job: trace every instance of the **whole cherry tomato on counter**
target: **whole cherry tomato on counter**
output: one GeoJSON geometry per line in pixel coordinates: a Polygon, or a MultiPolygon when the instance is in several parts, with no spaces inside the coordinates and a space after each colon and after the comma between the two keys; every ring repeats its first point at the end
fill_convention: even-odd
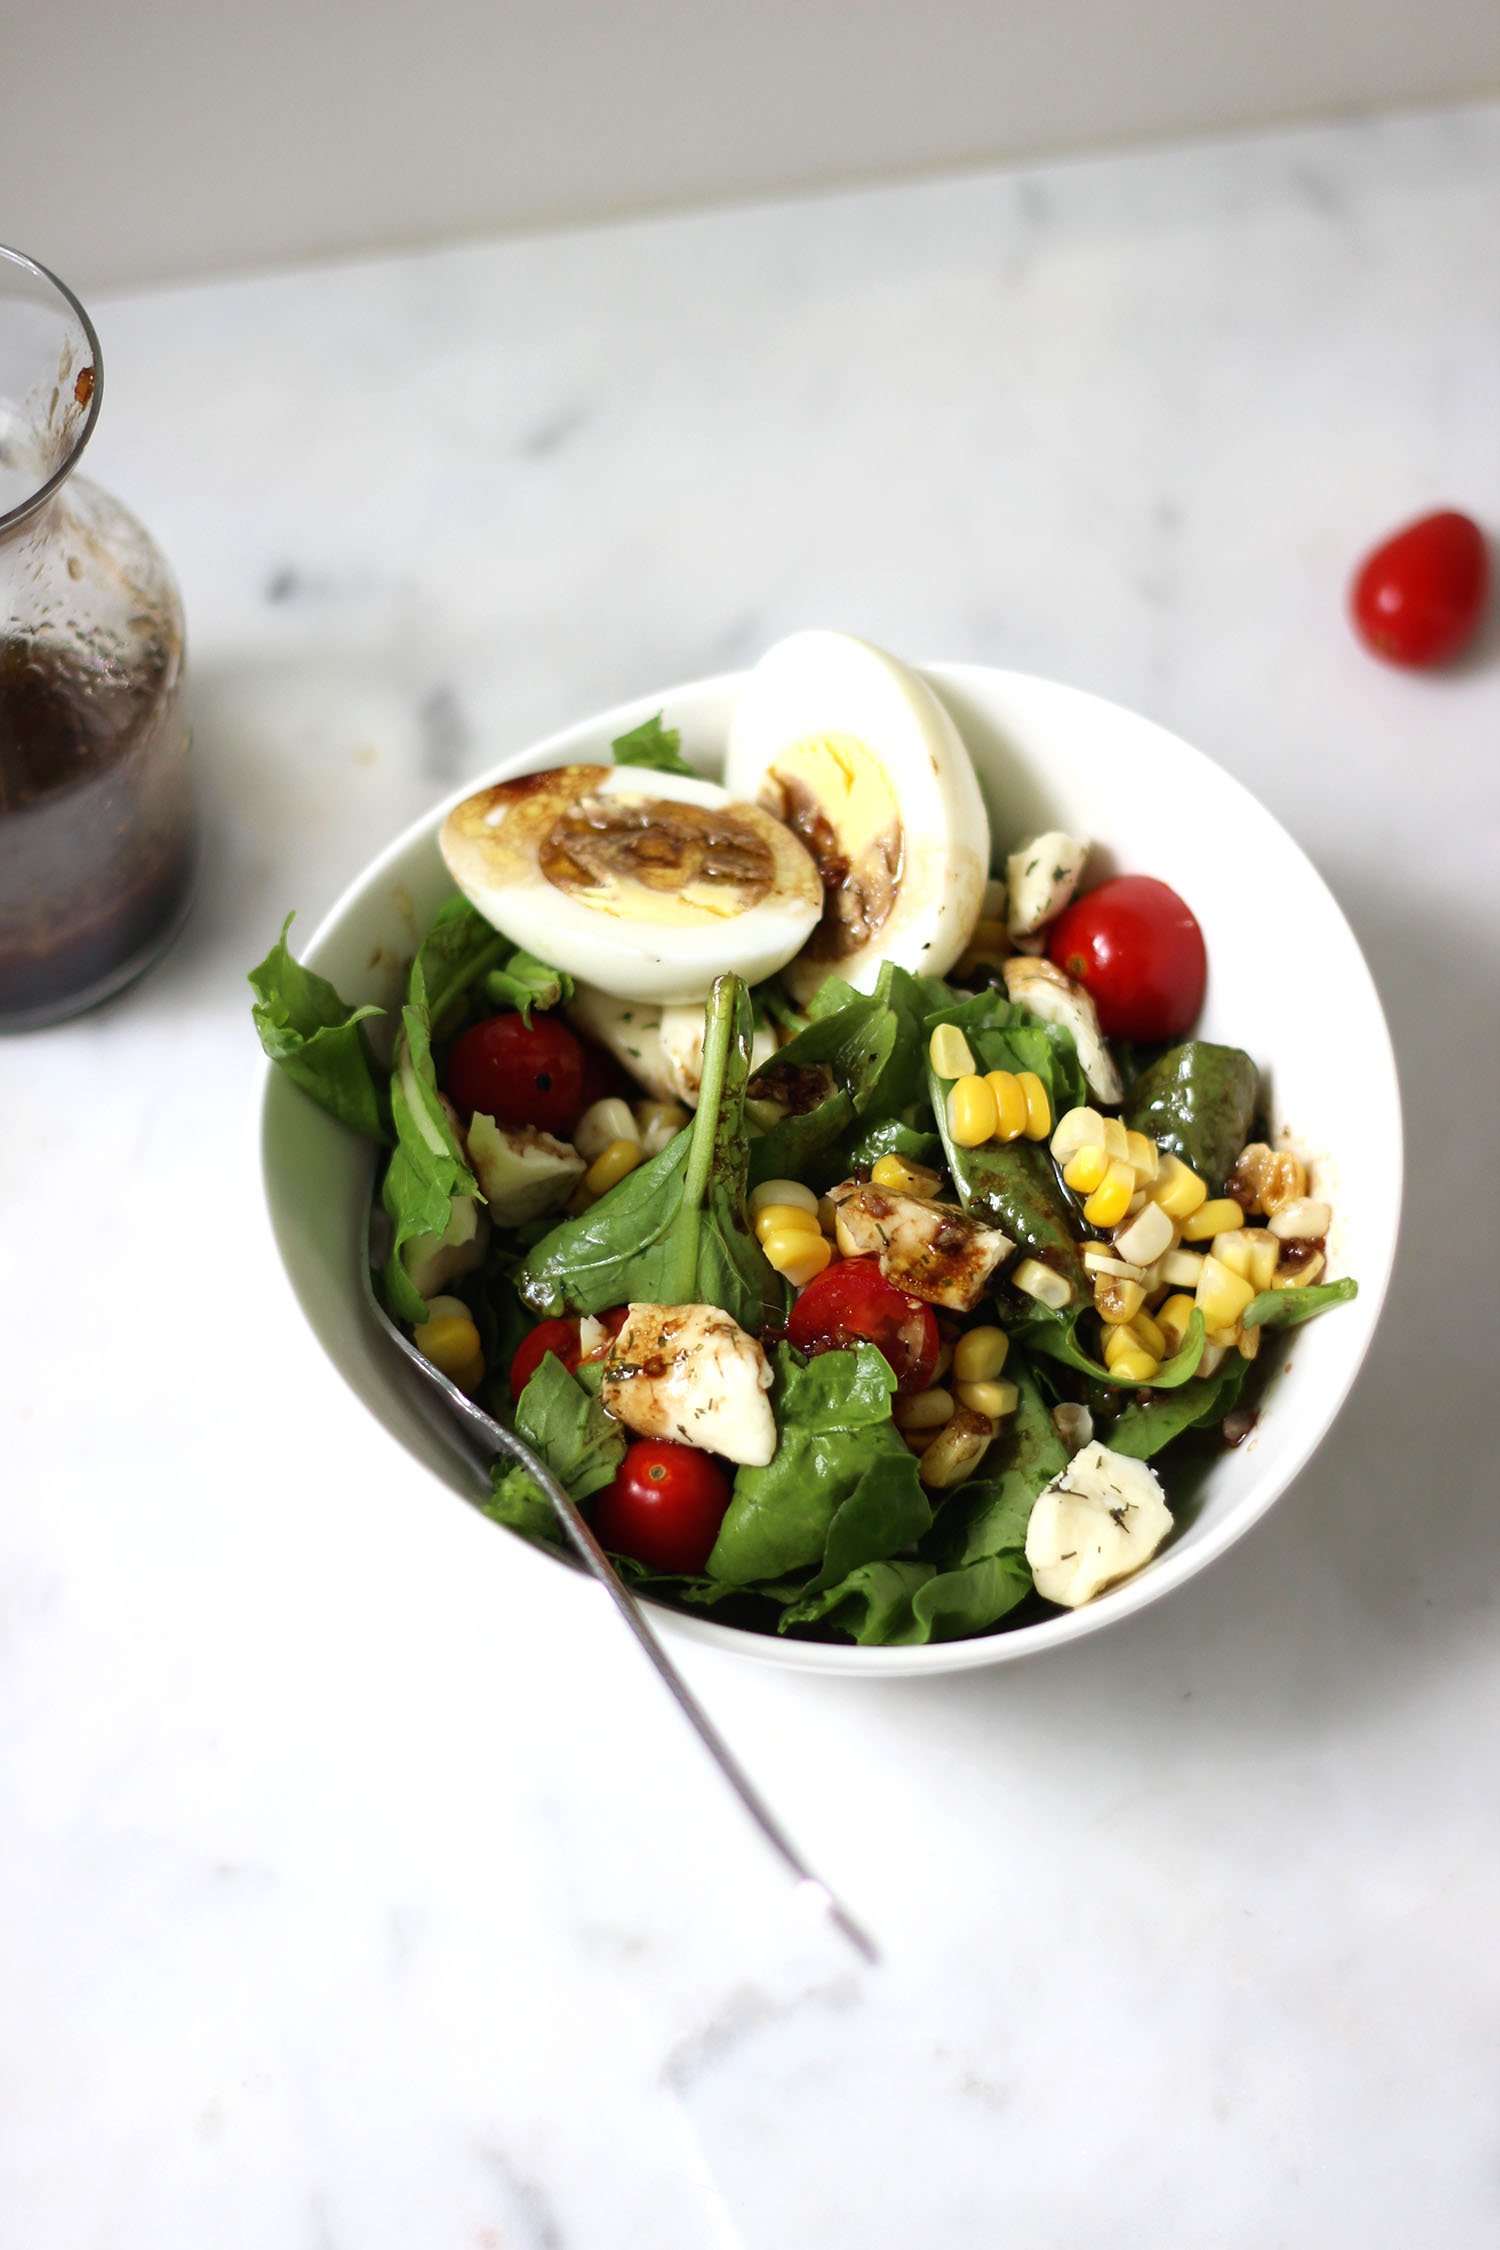
{"type": "Polygon", "coordinates": [[[594,1508],[594,1530],[604,1548],[664,1572],[695,1574],[704,1569],[732,1495],[731,1478],[716,1457],[676,1442],[642,1441],[630,1446],[612,1484],[601,1493],[594,1508]]]}
{"type": "Polygon", "coordinates": [[[1472,518],[1444,509],[1405,526],[1373,552],[1360,567],[1350,591],[1350,607],[1357,634],[1372,652],[1394,663],[1411,667],[1436,666],[1460,651],[1473,634],[1486,603],[1490,562],[1484,535],[1472,518]]]}
{"type": "Polygon", "coordinates": [[[788,1341],[809,1356],[867,1341],[875,1345],[890,1364],[903,1394],[929,1386],[939,1354],[940,1336],[932,1308],[897,1288],[883,1276],[874,1258],[846,1258],[829,1265],[801,1291],[787,1320],[788,1341]]]}
{"type": "Polygon", "coordinates": [[[1091,994],[1105,1035],[1140,1041],[1174,1040],[1189,1029],[1201,1007],[1207,976],[1206,950],[1200,927],[1182,898],[1166,884],[1152,877],[1128,876],[1109,879],[1073,902],[1053,924],[1048,935],[1048,958],[1091,994]]]}
{"type": "Polygon", "coordinates": [[[464,1031],[452,1046],[443,1076],[445,1092],[466,1118],[476,1113],[487,1114],[504,1126],[533,1126],[552,1133],[567,1132],[576,1122],[584,1105],[586,1057],[581,1042],[565,1024],[538,1012],[528,1026],[519,1013],[504,1013],[481,1020],[464,1031]]]}
{"type": "MultiPolygon", "coordinates": [[[[512,1358],[509,1380],[512,1396],[517,1400],[549,1351],[556,1356],[569,1374],[575,1373],[583,1361],[580,1320],[574,1316],[544,1320],[524,1338],[512,1358]]],[[[607,1333],[606,1338],[588,1357],[600,1358],[626,1319],[626,1308],[622,1306],[597,1315],[607,1333]]]]}

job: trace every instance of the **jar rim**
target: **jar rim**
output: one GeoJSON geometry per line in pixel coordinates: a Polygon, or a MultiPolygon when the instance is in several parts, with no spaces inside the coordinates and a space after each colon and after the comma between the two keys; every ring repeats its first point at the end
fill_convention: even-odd
{"type": "Polygon", "coordinates": [[[7,266],[21,269],[56,293],[79,323],[91,356],[92,386],[83,414],[75,425],[66,454],[37,488],[0,515],[0,539],[44,506],[72,472],[98,421],[103,389],[102,353],[97,333],[89,313],[73,290],[50,268],[26,254],[0,242],[0,277],[7,266]]]}

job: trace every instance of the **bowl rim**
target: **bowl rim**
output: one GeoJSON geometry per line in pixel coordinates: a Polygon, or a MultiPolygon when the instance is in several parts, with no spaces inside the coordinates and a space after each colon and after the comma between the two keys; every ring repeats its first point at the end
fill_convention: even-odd
{"type": "MultiPolygon", "coordinates": [[[[1251,1530],[1299,1478],[1334,1425],[1361,1371],[1388,1291],[1398,1240],[1404,1176],[1404,1135],[1398,1069],[1385,1013],[1366,956],[1335,895],[1303,847],[1245,784],[1185,738],[1119,701],[1044,675],[970,661],[924,661],[909,666],[941,694],[944,687],[985,689],[996,680],[1075,703],[1147,729],[1174,756],[1210,770],[1217,783],[1274,830],[1342,928],[1379,1039],[1379,1054],[1366,1059],[1370,1079],[1386,1094],[1392,1177],[1387,1225],[1362,1246],[1358,1297],[1343,1311],[1353,1316],[1362,1338],[1326,1394],[1324,1413],[1284,1449],[1276,1470],[1198,1541],[1170,1545],[1143,1570],[1092,1602],[1024,1626],[910,1647],[800,1641],[751,1631],[642,1597],[653,1626],[677,1638],[788,1670],[866,1679],[910,1678],[990,1666],[1062,1649],[1141,1612],[1194,1579],[1251,1530]]],[[[748,675],[742,668],[703,676],[636,696],[574,721],[485,766],[414,819],[346,883],[303,947],[301,959],[312,968],[350,916],[396,864],[434,836],[446,812],[476,791],[519,771],[538,770],[585,737],[608,739],[673,703],[731,696],[748,675]]],[[[276,1065],[264,1058],[255,1108],[262,1202],[281,1276],[326,1359],[349,1386],[289,1272],[278,1233],[271,1150],[276,1065]]],[[[371,1414],[383,1438],[449,1498],[462,1498],[452,1484],[371,1414]]],[[[519,1565],[572,1567],[566,1559],[510,1533],[519,1565]]]]}

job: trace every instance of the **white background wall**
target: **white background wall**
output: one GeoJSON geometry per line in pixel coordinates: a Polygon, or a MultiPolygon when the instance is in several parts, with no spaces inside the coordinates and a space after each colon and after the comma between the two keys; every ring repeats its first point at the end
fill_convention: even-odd
{"type": "Polygon", "coordinates": [[[1039,0],[445,0],[0,0],[0,237],[45,259],[83,288],[918,171],[1354,109],[1468,96],[1500,89],[1500,4],[1492,0],[1039,0]]]}

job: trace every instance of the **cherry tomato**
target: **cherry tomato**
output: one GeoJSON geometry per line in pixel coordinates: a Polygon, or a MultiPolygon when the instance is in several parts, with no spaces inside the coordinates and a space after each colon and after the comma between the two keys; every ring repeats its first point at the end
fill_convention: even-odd
{"type": "Polygon", "coordinates": [[[1372,652],[1396,664],[1414,667],[1437,665],[1459,652],[1471,637],[1482,613],[1488,589],[1489,559],[1485,537],[1476,523],[1461,513],[1444,509],[1403,527],[1369,556],[1360,567],[1351,588],[1350,607],[1357,634],[1372,652]]]}
{"type": "Polygon", "coordinates": [[[1168,885],[1150,877],[1128,876],[1109,879],[1073,902],[1050,928],[1048,948],[1049,959],[1091,994],[1105,1035],[1140,1041],[1175,1039],[1190,1027],[1201,1007],[1208,970],[1201,928],[1183,900],[1168,885]]]}
{"type": "Polygon", "coordinates": [[[929,1306],[897,1288],[883,1276],[875,1258],[836,1260],[802,1290],[786,1322],[789,1342],[810,1357],[864,1340],[875,1344],[891,1366],[901,1392],[918,1391],[929,1386],[938,1359],[940,1340],[936,1318],[929,1306]]]}
{"type": "Polygon", "coordinates": [[[604,1548],[662,1571],[692,1575],[704,1569],[731,1497],[731,1476],[714,1456],[680,1443],[645,1441],[631,1445],[612,1484],[601,1493],[594,1511],[594,1530],[604,1548]]]}
{"type": "MultiPolygon", "coordinates": [[[[544,1320],[525,1337],[513,1356],[509,1377],[512,1395],[517,1400],[549,1350],[558,1358],[568,1373],[575,1373],[584,1360],[581,1342],[581,1322],[575,1317],[544,1320]]],[[[597,1315],[607,1331],[605,1340],[586,1356],[593,1359],[601,1358],[626,1318],[626,1308],[622,1306],[597,1315]]]]}
{"type": "Polygon", "coordinates": [[[575,1124],[584,1105],[585,1055],[580,1041],[565,1024],[538,1012],[528,1026],[517,1012],[485,1018],[464,1031],[451,1048],[444,1077],[445,1091],[466,1118],[477,1112],[492,1116],[500,1125],[537,1127],[550,1132],[566,1132],[575,1124]]]}

